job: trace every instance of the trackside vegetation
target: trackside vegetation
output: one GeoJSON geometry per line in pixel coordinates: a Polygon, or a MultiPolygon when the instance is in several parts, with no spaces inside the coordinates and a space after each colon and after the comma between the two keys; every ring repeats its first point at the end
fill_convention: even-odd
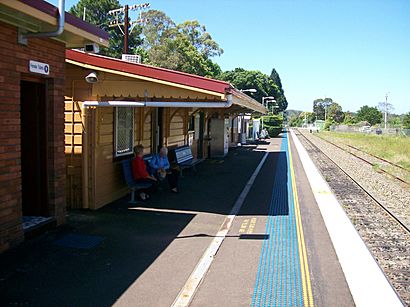
{"type": "Polygon", "coordinates": [[[351,133],[329,132],[323,131],[317,135],[328,140],[335,142],[353,146],[368,153],[378,156],[403,167],[410,171],[410,138],[408,137],[397,136],[377,135],[367,134],[351,133]]]}

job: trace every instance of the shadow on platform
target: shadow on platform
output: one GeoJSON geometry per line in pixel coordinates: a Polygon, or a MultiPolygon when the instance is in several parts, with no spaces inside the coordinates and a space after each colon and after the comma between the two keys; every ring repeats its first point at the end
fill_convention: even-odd
{"type": "MultiPolygon", "coordinates": [[[[165,189],[153,195],[150,201],[132,206],[128,203],[129,195],[97,211],[74,210],[69,212],[66,225],[46,234],[28,241],[16,248],[0,255],[0,305],[85,306],[111,306],[130,287],[173,241],[189,238],[180,234],[198,213],[209,213],[223,215],[229,214],[236,200],[265,153],[261,151],[255,151],[255,146],[250,145],[236,148],[230,152],[226,158],[217,163],[213,159],[207,160],[198,166],[198,173],[187,171],[180,180],[180,194],[172,194],[165,189]],[[88,248],[80,248],[55,243],[64,239],[68,235],[80,237],[99,238],[88,248]]],[[[272,192],[272,187],[280,183],[287,184],[286,152],[270,152],[242,208],[240,215],[252,216],[275,215],[288,215],[287,191],[279,184],[280,190],[272,192]],[[277,208],[270,206],[277,191],[284,201],[277,208]],[[279,164],[283,166],[280,174],[275,174],[279,164]]],[[[236,236],[241,240],[266,240],[270,237],[265,234],[245,234],[236,236]]],[[[213,237],[213,235],[200,233],[189,237],[213,237]]]]}

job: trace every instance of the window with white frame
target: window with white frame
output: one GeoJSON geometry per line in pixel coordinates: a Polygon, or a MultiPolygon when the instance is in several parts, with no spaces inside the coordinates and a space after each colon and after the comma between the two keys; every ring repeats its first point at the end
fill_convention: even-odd
{"type": "Polygon", "coordinates": [[[116,107],[115,110],[115,157],[127,155],[133,153],[134,128],[134,111],[132,107],[116,107]]]}

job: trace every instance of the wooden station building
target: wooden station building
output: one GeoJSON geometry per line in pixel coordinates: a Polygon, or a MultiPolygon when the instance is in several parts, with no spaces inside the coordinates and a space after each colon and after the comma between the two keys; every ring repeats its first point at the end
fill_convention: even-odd
{"type": "Polygon", "coordinates": [[[121,159],[133,157],[133,147],[138,144],[143,144],[147,154],[157,152],[163,144],[170,148],[183,145],[190,145],[194,156],[201,158],[223,156],[227,153],[229,146],[235,145],[239,142],[240,124],[237,116],[246,112],[266,113],[266,109],[258,102],[234,88],[229,83],[171,70],[135,63],[74,50],[66,50],[65,124],[65,144],[67,179],[67,203],[70,208],[84,208],[97,209],[125,195],[128,191],[121,170],[121,159]]]}

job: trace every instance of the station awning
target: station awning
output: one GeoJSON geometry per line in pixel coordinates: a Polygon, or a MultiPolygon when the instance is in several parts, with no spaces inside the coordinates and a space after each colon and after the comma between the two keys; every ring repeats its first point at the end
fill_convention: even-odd
{"type": "Polygon", "coordinates": [[[118,100],[129,100],[129,96],[135,101],[153,102],[149,106],[155,106],[154,102],[158,102],[158,108],[165,102],[170,103],[174,102],[177,107],[195,107],[199,103],[204,103],[200,106],[206,108],[206,103],[208,103],[210,108],[212,103],[222,103],[230,101],[229,110],[237,112],[241,111],[252,112],[266,113],[267,110],[257,101],[237,90],[228,82],[213,79],[148,65],[127,62],[122,60],[84,52],[76,50],[66,50],[66,63],[81,67],[87,70],[87,72],[94,71],[98,73],[102,82],[93,83],[92,96],[98,98],[97,100],[107,102],[107,97],[112,101],[114,96],[118,100]],[[192,102],[191,106],[188,102],[192,102]]]}

